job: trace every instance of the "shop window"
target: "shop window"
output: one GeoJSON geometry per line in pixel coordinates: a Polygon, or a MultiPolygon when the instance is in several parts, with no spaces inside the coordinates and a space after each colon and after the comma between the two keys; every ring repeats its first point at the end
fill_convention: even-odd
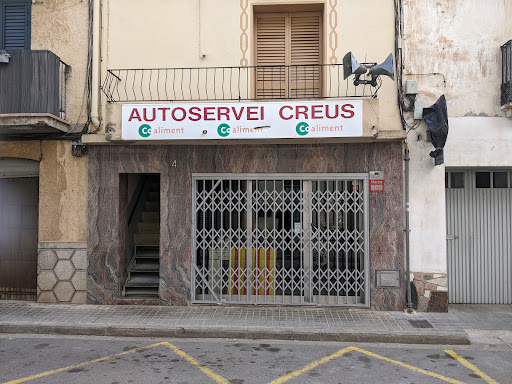
{"type": "Polygon", "coordinates": [[[506,172],[493,172],[493,188],[508,188],[508,173],[506,172]]]}
{"type": "Polygon", "coordinates": [[[30,49],[30,18],[31,2],[26,0],[0,0],[0,50],[15,50],[30,49]]]}
{"type": "Polygon", "coordinates": [[[476,188],[490,188],[491,186],[491,173],[489,172],[475,172],[476,178],[476,188]]]}
{"type": "Polygon", "coordinates": [[[322,12],[315,11],[313,12],[291,12],[255,13],[255,63],[257,67],[256,72],[256,99],[276,99],[321,97],[322,90],[322,12]]]}

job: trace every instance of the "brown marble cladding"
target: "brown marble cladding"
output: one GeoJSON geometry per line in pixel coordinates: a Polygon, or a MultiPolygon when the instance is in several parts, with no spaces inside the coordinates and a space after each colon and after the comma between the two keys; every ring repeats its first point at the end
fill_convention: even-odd
{"type": "Polygon", "coordinates": [[[124,266],[119,221],[120,173],[159,173],[161,185],[161,282],[160,289],[162,302],[169,305],[186,305],[190,304],[191,243],[191,173],[366,173],[373,170],[383,171],[385,175],[385,193],[370,193],[370,264],[371,308],[386,310],[399,310],[404,307],[405,284],[399,289],[375,289],[375,269],[398,269],[402,271],[403,257],[403,187],[402,144],[398,142],[382,143],[354,144],[277,145],[184,146],[92,146],[89,151],[89,196],[88,200],[89,244],[88,302],[110,304],[120,299],[124,266]],[[177,167],[171,166],[175,159],[177,167]]]}

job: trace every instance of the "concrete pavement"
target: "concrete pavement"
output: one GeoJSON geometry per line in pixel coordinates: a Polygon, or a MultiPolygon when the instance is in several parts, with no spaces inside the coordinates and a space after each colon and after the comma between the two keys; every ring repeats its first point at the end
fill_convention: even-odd
{"type": "Polygon", "coordinates": [[[0,301],[0,333],[21,333],[143,337],[220,338],[294,340],[426,344],[447,344],[458,345],[476,343],[512,345],[512,305],[450,305],[449,313],[410,313],[327,307],[300,307],[296,306],[280,307],[258,306],[211,306],[197,305],[186,307],[156,306],[51,304],[22,301],[0,301]]]}

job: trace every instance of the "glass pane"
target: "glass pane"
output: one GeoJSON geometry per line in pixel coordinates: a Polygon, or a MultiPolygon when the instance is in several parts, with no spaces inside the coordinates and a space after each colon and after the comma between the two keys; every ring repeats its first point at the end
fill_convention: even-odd
{"type": "Polygon", "coordinates": [[[493,188],[508,188],[507,172],[493,172],[493,188]]]}
{"type": "Polygon", "coordinates": [[[476,188],[490,188],[490,172],[476,172],[476,188]]]}
{"type": "Polygon", "coordinates": [[[462,172],[452,172],[450,173],[451,181],[451,188],[464,188],[464,173],[462,172]]]}

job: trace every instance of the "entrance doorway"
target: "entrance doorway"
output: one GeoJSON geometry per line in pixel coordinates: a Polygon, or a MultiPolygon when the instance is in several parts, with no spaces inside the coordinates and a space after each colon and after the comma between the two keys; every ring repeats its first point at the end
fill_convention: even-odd
{"type": "Polygon", "coordinates": [[[446,173],[446,193],[448,294],[450,303],[507,304],[512,304],[512,172],[508,170],[482,170],[453,170],[446,173]]]}
{"type": "Polygon", "coordinates": [[[313,304],[355,306],[369,307],[368,198],[367,174],[344,174],[324,175],[298,174],[294,175],[193,175],[193,236],[192,294],[194,302],[313,304]]]}
{"type": "Polygon", "coordinates": [[[0,299],[37,300],[37,257],[38,235],[38,209],[39,177],[25,177],[38,174],[39,165],[36,161],[17,159],[0,159],[1,172],[0,177],[0,299]]]}

